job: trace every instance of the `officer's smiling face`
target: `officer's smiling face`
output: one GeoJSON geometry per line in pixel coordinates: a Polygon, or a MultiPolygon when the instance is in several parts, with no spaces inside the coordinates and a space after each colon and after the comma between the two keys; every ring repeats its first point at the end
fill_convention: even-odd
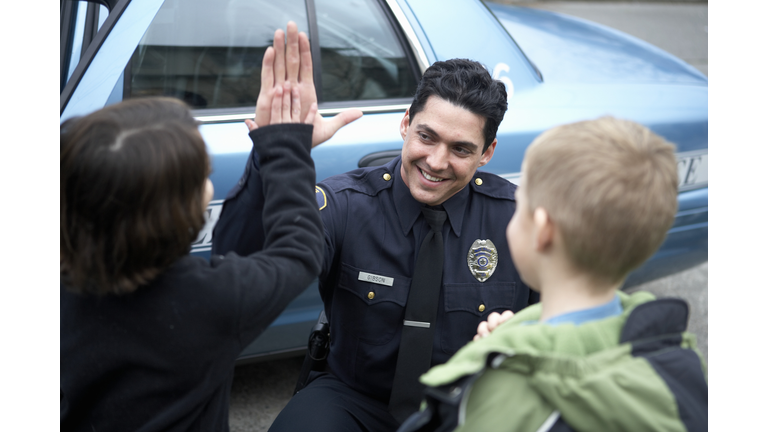
{"type": "Polygon", "coordinates": [[[496,144],[496,139],[483,154],[484,143],[483,130],[485,118],[466,109],[457,106],[437,96],[430,96],[425,104],[424,109],[416,114],[410,124],[408,110],[401,122],[400,129],[404,141],[402,153],[401,176],[412,195],[417,201],[432,206],[441,204],[465,187],[471,180],[477,168],[486,164],[491,160],[496,144]]]}

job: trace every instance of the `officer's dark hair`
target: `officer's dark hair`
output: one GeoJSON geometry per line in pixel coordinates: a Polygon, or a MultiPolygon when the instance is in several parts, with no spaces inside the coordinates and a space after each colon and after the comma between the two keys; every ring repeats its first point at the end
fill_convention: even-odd
{"type": "Polygon", "coordinates": [[[205,224],[203,204],[206,179],[210,172],[209,156],[195,121],[186,105],[179,100],[168,98],[147,98],[130,100],[109,106],[86,116],[65,121],[60,127],[60,260],[61,282],[76,293],[119,294],[128,293],[149,282],[180,257],[188,253],[191,244],[205,224]]]}
{"type": "Polygon", "coordinates": [[[415,95],[409,110],[409,126],[417,113],[422,111],[429,97],[435,95],[457,106],[479,115],[486,119],[483,131],[485,141],[483,151],[487,149],[496,137],[496,133],[507,109],[507,94],[505,86],[501,81],[493,79],[485,67],[478,62],[466,59],[453,59],[436,62],[427,69],[417,87],[415,95]]]}

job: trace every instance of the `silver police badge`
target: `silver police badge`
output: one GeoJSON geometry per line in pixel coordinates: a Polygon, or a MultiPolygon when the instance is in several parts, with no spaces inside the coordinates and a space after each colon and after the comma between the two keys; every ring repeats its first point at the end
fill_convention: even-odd
{"type": "Polygon", "coordinates": [[[477,239],[470,248],[467,257],[467,262],[469,269],[472,274],[479,282],[483,282],[490,278],[496,269],[498,262],[498,252],[493,242],[489,239],[483,240],[477,239]]]}

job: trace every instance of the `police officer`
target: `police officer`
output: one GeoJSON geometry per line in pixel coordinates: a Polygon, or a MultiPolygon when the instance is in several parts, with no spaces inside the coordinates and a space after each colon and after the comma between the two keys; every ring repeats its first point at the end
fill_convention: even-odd
{"type": "MultiPolygon", "coordinates": [[[[492,79],[487,70],[477,62],[455,59],[433,64],[427,69],[399,126],[404,143],[401,155],[383,166],[358,169],[325,179],[316,186],[316,195],[325,229],[326,251],[318,285],[330,326],[331,340],[327,371],[311,373],[309,384],[292,398],[271,427],[270,431],[315,431],[394,430],[411,413],[418,409],[422,388],[417,377],[433,365],[442,363],[474,337],[478,324],[492,312],[518,311],[539,298],[523,284],[507,252],[505,229],[515,209],[514,185],[496,175],[476,170],[490,161],[497,145],[496,132],[507,108],[507,95],[503,83],[492,79]]],[[[251,206],[257,207],[261,194],[259,177],[255,165],[242,186],[236,186],[225,204],[213,238],[214,254],[235,250],[243,254],[263,241],[261,232],[249,216],[251,206]],[[239,194],[241,187],[250,193],[239,194]]],[[[302,75],[310,59],[307,39],[288,24],[288,59],[299,45],[302,75]]],[[[275,36],[275,49],[281,51],[282,34],[275,36]]]]}

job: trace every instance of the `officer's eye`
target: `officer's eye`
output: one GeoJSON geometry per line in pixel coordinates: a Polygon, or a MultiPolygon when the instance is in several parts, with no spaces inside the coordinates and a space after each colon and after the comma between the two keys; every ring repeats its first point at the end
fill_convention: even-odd
{"type": "Polygon", "coordinates": [[[429,140],[429,138],[430,138],[428,134],[421,132],[420,134],[419,132],[419,137],[423,140],[429,140]]]}
{"type": "Polygon", "coordinates": [[[457,154],[462,155],[468,155],[472,153],[467,149],[468,148],[463,147],[455,147],[455,150],[457,154]]]}

